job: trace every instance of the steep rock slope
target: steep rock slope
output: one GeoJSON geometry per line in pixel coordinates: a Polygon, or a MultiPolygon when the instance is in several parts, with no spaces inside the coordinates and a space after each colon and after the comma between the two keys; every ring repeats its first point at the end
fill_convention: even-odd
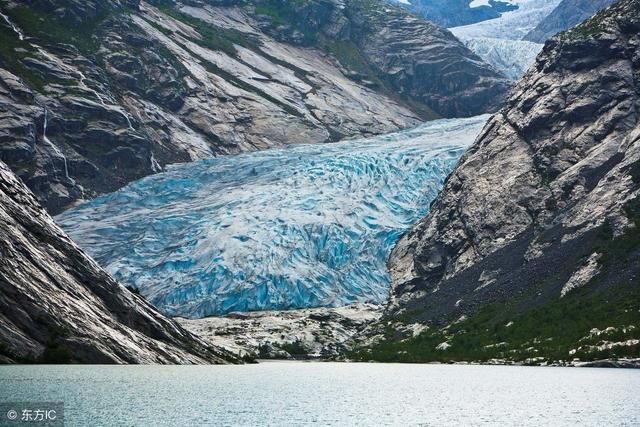
{"type": "Polygon", "coordinates": [[[492,118],[447,183],[433,205],[430,215],[404,236],[393,252],[389,262],[394,284],[386,320],[397,321],[399,331],[414,323],[430,325],[432,329],[404,343],[391,338],[375,350],[373,358],[419,360],[508,358],[533,361],[637,355],[640,321],[640,198],[640,139],[638,78],[640,74],[640,0],[623,0],[580,26],[549,41],[533,69],[518,83],[504,109],[492,118]]]}
{"type": "Polygon", "coordinates": [[[427,114],[431,111],[443,117],[469,116],[492,110],[500,104],[509,83],[499,74],[467,49],[448,31],[380,0],[351,0],[288,2],[281,0],[258,0],[255,13],[266,18],[262,29],[281,40],[296,44],[315,46],[333,55],[348,72],[349,76],[371,87],[378,87],[387,93],[394,94],[409,103],[412,107],[427,114]],[[283,26],[282,22],[291,23],[283,26]]]}
{"type": "Polygon", "coordinates": [[[0,3],[0,157],[23,179],[50,212],[58,213],[75,201],[114,190],[131,181],[159,171],[168,163],[185,162],[218,155],[304,142],[326,142],[351,137],[384,133],[416,125],[422,119],[444,115],[471,114],[496,107],[507,87],[506,81],[445,31],[394,8],[392,24],[363,6],[363,1],[283,2],[275,9],[272,1],[185,2],[155,1],[150,4],[135,0],[119,1],[31,0],[24,2],[4,1],[0,3]],[[309,43],[299,27],[311,34],[323,31],[323,43],[309,43]],[[358,15],[359,28],[369,28],[373,36],[356,31],[349,14],[358,15]],[[358,33],[359,43],[368,43],[369,57],[353,40],[358,33]],[[382,55],[375,64],[372,56],[382,55]]]}
{"type": "Polygon", "coordinates": [[[222,350],[207,346],[172,321],[164,317],[142,298],[129,292],[116,282],[70,240],[38,203],[30,191],[15,176],[4,163],[0,162],[0,362],[111,363],[216,363],[235,360],[234,356],[222,350]]]}
{"type": "Polygon", "coordinates": [[[555,9],[530,32],[524,38],[524,40],[540,43],[544,43],[548,39],[560,32],[569,29],[582,22],[593,15],[600,10],[614,3],[616,0],[563,0],[555,9]]]}

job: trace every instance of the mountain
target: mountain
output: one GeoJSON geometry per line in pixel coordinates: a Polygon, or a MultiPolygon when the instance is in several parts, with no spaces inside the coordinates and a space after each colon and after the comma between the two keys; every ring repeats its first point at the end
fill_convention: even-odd
{"type": "Polygon", "coordinates": [[[165,173],[145,178],[117,191],[68,210],[54,218],[74,240],[122,283],[136,288],[155,306],[168,315],[195,318],[241,311],[285,310],[315,307],[338,307],[360,302],[384,303],[391,283],[385,263],[394,245],[403,233],[427,213],[429,200],[434,198],[466,149],[476,139],[488,116],[470,118],[434,120],[413,129],[391,134],[324,145],[308,144],[178,165],[165,173]]]}
{"type": "Polygon", "coordinates": [[[370,331],[370,345],[355,354],[360,359],[417,361],[440,360],[511,360],[538,363],[630,356],[638,356],[640,333],[640,121],[637,110],[640,100],[637,80],[640,75],[640,0],[623,0],[579,26],[548,41],[534,66],[513,90],[504,108],[493,116],[446,183],[427,216],[399,241],[388,263],[394,281],[389,305],[381,323],[370,331]]]}
{"type": "Polygon", "coordinates": [[[561,0],[515,0],[514,3],[517,4],[518,8],[510,12],[502,14],[499,18],[495,19],[478,22],[474,24],[459,26],[449,29],[457,36],[465,39],[483,37],[516,40],[520,40],[533,29],[558,6],[561,0]]]}
{"type": "Polygon", "coordinates": [[[382,0],[315,0],[292,2],[275,0],[186,2],[122,0],[29,0],[0,3],[0,158],[12,168],[51,213],[57,214],[77,201],[115,190],[132,181],[164,169],[169,164],[296,143],[315,143],[385,133],[417,125],[421,120],[445,116],[473,115],[497,108],[511,83],[467,49],[448,32],[382,0]]]}
{"type": "Polygon", "coordinates": [[[529,32],[555,8],[560,0],[518,0],[515,4],[519,7],[497,18],[472,24],[450,28],[451,32],[457,37],[471,50],[506,76],[513,80],[518,80],[533,64],[538,53],[542,50],[543,44],[522,40],[523,36],[529,32]]]}
{"type": "Polygon", "coordinates": [[[433,22],[446,27],[451,27],[471,24],[493,19],[500,17],[502,13],[519,8],[511,1],[481,0],[397,0],[396,2],[402,5],[406,8],[433,22]]]}
{"type": "Polygon", "coordinates": [[[554,35],[573,27],[593,15],[600,10],[606,8],[615,2],[615,0],[563,0],[555,9],[530,32],[523,38],[526,40],[539,43],[543,43],[554,35]]]}
{"type": "Polygon", "coordinates": [[[33,195],[5,164],[0,161],[0,362],[39,363],[221,363],[238,360],[230,353],[204,344],[173,321],[166,318],[142,298],[130,292],[116,282],[68,238],[38,203],[33,195]]]}

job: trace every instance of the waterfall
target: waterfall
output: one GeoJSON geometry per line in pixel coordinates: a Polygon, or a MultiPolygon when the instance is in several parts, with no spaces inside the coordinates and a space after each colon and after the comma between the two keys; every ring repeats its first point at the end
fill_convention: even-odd
{"type": "Polygon", "coordinates": [[[99,101],[102,106],[106,108],[112,108],[118,111],[125,119],[127,122],[129,130],[135,130],[132,125],[129,115],[125,113],[124,109],[118,106],[112,105],[114,106],[109,106],[105,103],[103,98],[96,90],[91,88],[85,83],[86,77],[80,70],[76,70],[76,72],[80,78],[79,82],[79,86],[83,89],[88,91],[94,94],[94,95],[99,101]]]}
{"type": "Polygon", "coordinates": [[[86,76],[80,70],[76,70],[77,75],[80,77],[79,82],[79,86],[83,89],[92,92],[99,101],[102,106],[107,107],[101,95],[95,90],[86,85],[85,80],[86,80],[86,76]]]}
{"type": "MultiPolygon", "coordinates": [[[[63,62],[53,57],[47,52],[39,46],[31,43],[31,46],[35,47],[42,56],[59,66],[60,66],[68,71],[75,72],[79,77],[79,87],[84,90],[91,92],[99,101],[102,106],[106,108],[112,108],[119,112],[125,119],[130,130],[136,130],[133,126],[129,115],[124,110],[122,107],[114,105],[107,105],[104,100],[104,99],[96,90],[91,88],[85,83],[86,77],[81,71],[72,68],[63,62]]],[[[18,27],[12,22],[8,16],[0,12],[0,15],[18,36],[21,41],[25,39],[24,35],[18,27]]]]}
{"type": "Polygon", "coordinates": [[[41,55],[58,66],[78,75],[79,79],[78,85],[80,89],[90,92],[96,97],[101,105],[106,109],[111,109],[116,111],[124,117],[130,130],[136,130],[132,125],[129,115],[125,112],[123,108],[117,105],[110,105],[105,102],[103,97],[96,90],[91,88],[85,83],[86,77],[81,71],[71,67],[51,55],[39,46],[32,44],[38,51],[41,55]]]}
{"type": "Polygon", "coordinates": [[[20,41],[24,40],[24,35],[16,25],[12,22],[8,16],[0,12],[0,15],[7,23],[18,36],[18,37],[20,41]]]}
{"type": "MultiPolygon", "coordinates": [[[[47,132],[48,118],[48,112],[45,107],[44,112],[43,139],[44,142],[51,147],[53,151],[57,156],[62,158],[64,163],[64,167],[65,175],[67,179],[73,182],[69,175],[68,170],[67,159],[65,155],[61,151],[48,137],[46,133],[47,132]]],[[[55,171],[55,165],[54,168],[55,171]]]]}
{"type": "Polygon", "coordinates": [[[155,172],[162,172],[163,169],[157,161],[153,152],[152,150],[150,159],[152,171],[155,172]]]}

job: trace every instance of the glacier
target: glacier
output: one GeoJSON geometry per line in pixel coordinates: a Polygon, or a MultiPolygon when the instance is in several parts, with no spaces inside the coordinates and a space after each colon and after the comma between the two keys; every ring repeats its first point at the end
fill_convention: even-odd
{"type": "Polygon", "coordinates": [[[518,80],[529,68],[535,62],[535,58],[545,45],[522,40],[524,36],[537,26],[539,22],[551,13],[560,2],[560,0],[513,0],[512,3],[518,5],[518,9],[504,13],[498,18],[484,21],[469,25],[449,28],[449,30],[471,50],[499,71],[512,80],[518,80]]]}
{"type": "Polygon", "coordinates": [[[487,37],[479,37],[467,38],[463,36],[458,36],[464,45],[510,79],[517,80],[524,75],[527,70],[533,65],[537,56],[542,49],[544,45],[528,41],[503,39],[487,37]]]}
{"type": "Polygon", "coordinates": [[[430,204],[466,149],[475,139],[488,119],[487,115],[470,118],[432,121],[414,129],[388,135],[321,145],[297,145],[171,166],[167,171],[135,182],[117,192],[105,195],[64,212],[55,219],[73,239],[122,283],[136,288],[152,303],[169,315],[196,318],[236,311],[271,310],[318,307],[335,307],[361,302],[384,302],[391,284],[385,263],[392,248],[402,234],[427,213],[430,204]]]}
{"type": "Polygon", "coordinates": [[[558,6],[561,0],[512,0],[511,3],[515,4],[519,7],[512,11],[503,13],[499,18],[484,21],[469,25],[449,28],[449,29],[456,37],[465,39],[476,38],[491,38],[515,40],[521,40],[558,6]]]}

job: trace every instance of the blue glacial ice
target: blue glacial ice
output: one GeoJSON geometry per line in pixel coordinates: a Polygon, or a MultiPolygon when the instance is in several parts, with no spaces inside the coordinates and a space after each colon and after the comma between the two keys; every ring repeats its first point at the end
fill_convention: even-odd
{"type": "Polygon", "coordinates": [[[474,140],[486,121],[487,115],[472,118],[434,121],[412,130],[383,136],[323,145],[301,145],[224,157],[173,166],[166,172],[137,181],[119,191],[103,196],[65,212],[56,219],[72,238],[122,283],[135,287],[166,314],[195,318],[235,311],[337,306],[360,302],[384,302],[390,283],[385,263],[393,246],[408,228],[427,213],[430,204],[465,150],[474,140]]]}

